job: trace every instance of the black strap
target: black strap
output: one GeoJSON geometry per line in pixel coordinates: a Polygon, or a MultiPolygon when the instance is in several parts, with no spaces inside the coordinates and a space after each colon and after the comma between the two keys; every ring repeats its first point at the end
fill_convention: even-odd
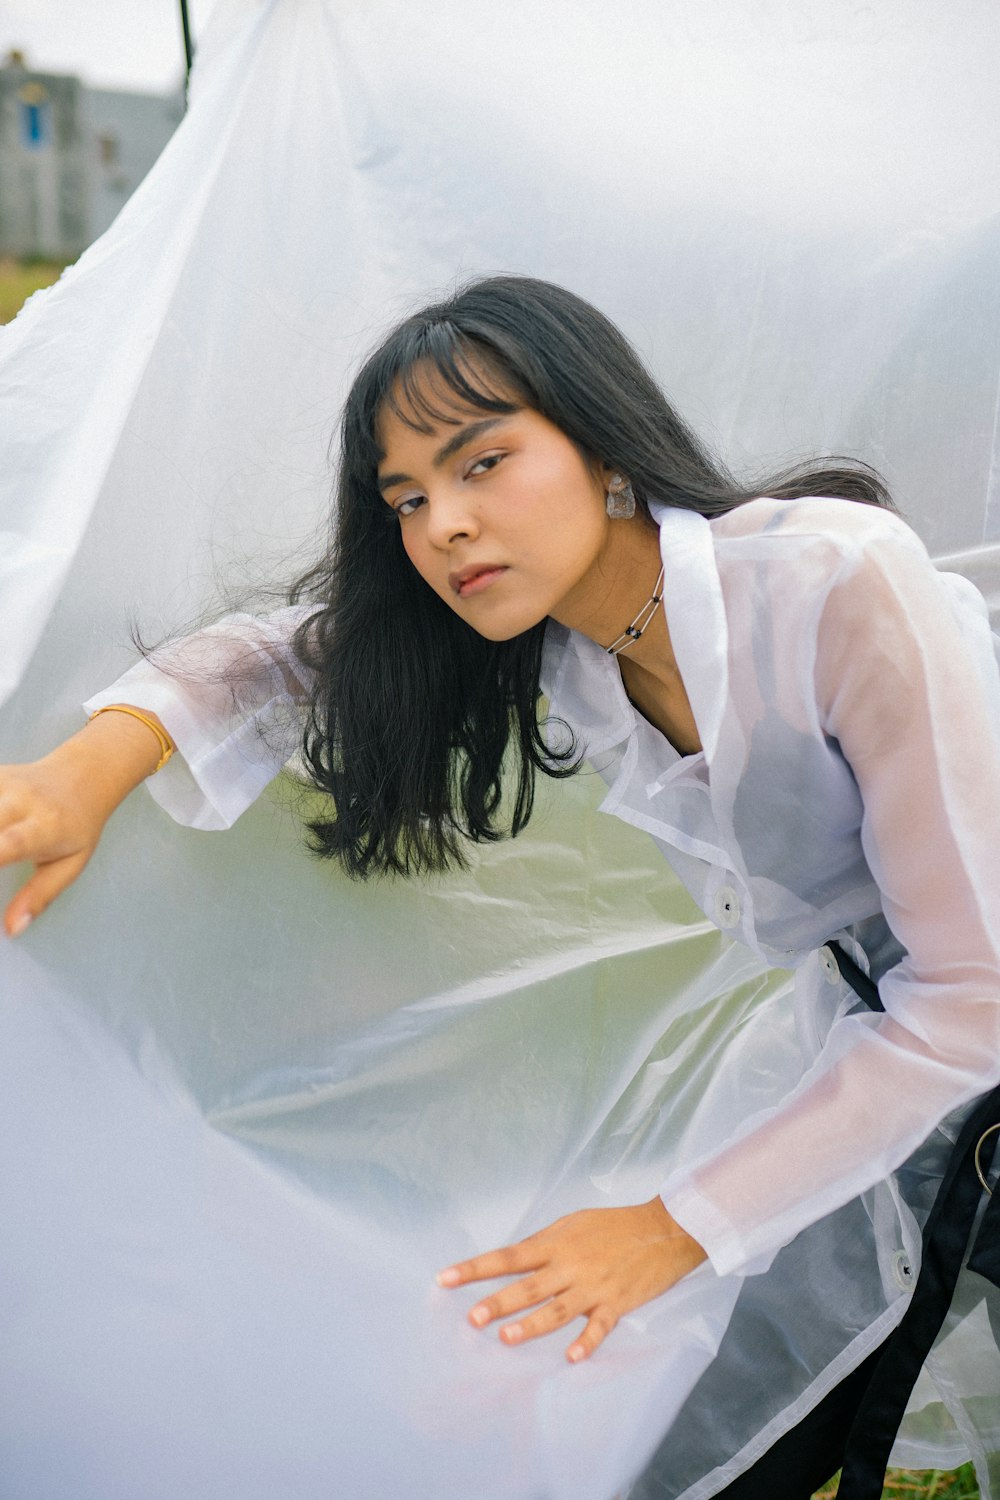
{"type": "MultiPolygon", "coordinates": [[[[1000,1086],[978,1100],[958,1136],[924,1230],[921,1269],[910,1303],[898,1327],[885,1344],[849,1434],[837,1500],[881,1500],[891,1449],[916,1379],[942,1325],[950,1305],[982,1193],[976,1161],[985,1176],[990,1166],[997,1141],[997,1131],[983,1140],[983,1133],[1000,1121],[1000,1086]]],[[[968,1265],[1000,1288],[1000,1191],[988,1202],[968,1265]]],[[[871,1009],[884,1010],[875,985],[836,942],[829,944],[844,978],[871,1009]]]]}
{"type": "Polygon", "coordinates": [[[873,1011],[884,1012],[884,1008],[875,982],[860,968],[839,943],[832,941],[827,945],[832,952],[843,977],[859,997],[873,1011]]]}
{"type": "MultiPolygon", "coordinates": [[[[885,1347],[857,1413],[849,1435],[837,1500],[880,1500],[891,1449],[916,1379],[947,1314],[982,1191],[973,1163],[976,1145],[984,1131],[1000,1117],[1000,1086],[980,1100],[959,1135],[924,1230],[921,1270],[908,1309],[885,1347]]],[[[984,1170],[988,1170],[996,1138],[992,1136],[980,1156],[984,1170]]],[[[975,1251],[987,1227],[985,1217],[975,1251]]]]}
{"type": "MultiPolygon", "coordinates": [[[[984,1277],[1000,1290],[1000,1191],[994,1190],[979,1229],[968,1264],[969,1269],[984,1277]]],[[[988,1144],[984,1142],[980,1159],[985,1171],[988,1144]]],[[[989,1152],[990,1160],[996,1148],[996,1143],[989,1152]]]]}

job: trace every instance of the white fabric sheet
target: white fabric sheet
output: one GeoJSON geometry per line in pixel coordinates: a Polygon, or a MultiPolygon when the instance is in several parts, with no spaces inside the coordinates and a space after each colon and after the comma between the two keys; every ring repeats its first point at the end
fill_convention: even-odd
{"type": "MultiPolygon", "coordinates": [[[[683,757],[629,705],[615,660],[587,639],[553,624],[548,634],[542,682],[556,726],[568,725],[610,788],[600,809],[649,833],[708,918],[766,962],[795,969],[794,1004],[798,1049],[789,1073],[776,1080],[767,1030],[714,1067],[708,1095],[678,1146],[663,1201],[706,1250],[718,1275],[769,1273],[785,1302],[774,1333],[790,1341],[795,1358],[763,1360],[768,1395],[726,1422],[716,1412],[728,1393],[713,1391],[713,1413],[736,1453],[775,1409],[791,1406],[811,1382],[802,1367],[801,1326],[819,1319],[827,1325],[806,1366],[814,1381],[851,1350],[867,1352],[875,1328],[904,1302],[919,1266],[919,1233],[929,1202],[926,1184],[946,1155],[962,1106],[1000,1080],[1000,870],[1000,676],[985,602],[964,578],[936,573],[915,534],[891,514],[839,500],[759,501],[713,521],[659,505],[666,617],[697,722],[702,751],[683,757]],[[844,1206],[855,1236],[850,1283],[796,1277],[775,1254],[797,1237],[827,1256],[844,1206]],[[887,1015],[857,1014],[856,995],[823,958],[835,934],[878,979],[887,1015]]],[[[182,754],[148,785],[159,805],[189,827],[232,824],[297,748],[308,681],[288,645],[309,610],[298,606],[258,620],[236,615],[135,667],[87,703],[88,712],[119,701],[158,712],[182,754]],[[239,671],[238,703],[224,673],[239,671]]],[[[676,1493],[693,1417],[686,1413],[656,1462],[655,1493],[676,1493]]],[[[1000,1314],[996,1291],[975,1277],[956,1299],[966,1317],[1000,1314]]],[[[750,1293],[757,1304],[775,1295],[766,1284],[750,1293]]],[[[1000,1358],[990,1385],[1000,1402],[1000,1358]]]]}
{"type": "MultiPolygon", "coordinates": [[[[464,1326],[461,1299],[432,1289],[435,1267],[588,1203],[637,1201],[706,1148],[705,1125],[750,1117],[758,1087],[779,1096],[799,1082],[802,1045],[787,984],[703,922],[644,833],[598,815],[594,776],[548,794],[525,838],[476,859],[469,875],[411,889],[357,890],[304,856],[287,791],[258,802],[223,839],[175,827],[142,798],[125,806],[80,885],[2,957],[0,1149],[12,1204],[3,1232],[0,1489],[20,1497],[325,1494],[609,1498],[639,1471],[674,1416],[687,1436],[649,1482],[660,1496],[707,1497],[869,1347],[900,1312],[906,1288],[891,1276],[860,1309],[840,1365],[829,1357],[844,1328],[814,1314],[783,1350],[744,1338],[769,1322],[768,1276],[719,1276],[710,1268],[625,1323],[598,1363],[567,1370],[556,1342],[511,1352],[464,1326]],[[793,1405],[743,1411],[734,1395],[795,1353],[807,1377],[793,1405]]],[[[473,5],[227,0],[202,44],[190,113],[156,169],[104,239],[0,339],[4,426],[0,489],[5,758],[35,755],[78,722],[78,703],[128,664],[130,615],[153,637],[200,614],[217,582],[285,578],[320,545],[329,481],[327,446],[350,367],[386,322],[458,275],[507,268],[559,279],[598,302],[634,338],[683,410],[738,464],[824,449],[855,451],[882,464],[924,540],[997,593],[998,197],[997,36],[989,4],[792,8],[783,4],[473,5]]],[[[911,1462],[976,1458],[985,1495],[1000,1440],[979,1304],[955,1310],[896,1453],[911,1462]]],[[[913,1206],[871,1193],[822,1243],[804,1233],[779,1253],[783,1282],[850,1283],[871,1223],[909,1225],[913,1206]]]]}

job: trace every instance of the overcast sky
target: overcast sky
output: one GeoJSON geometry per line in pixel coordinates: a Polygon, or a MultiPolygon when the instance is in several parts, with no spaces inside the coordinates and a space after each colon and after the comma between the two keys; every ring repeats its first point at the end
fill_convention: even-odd
{"type": "MultiPolygon", "coordinates": [[[[168,93],[179,83],[184,66],[179,0],[0,0],[0,56],[17,47],[25,52],[28,65],[43,71],[77,74],[93,86],[168,93]]],[[[189,12],[196,41],[216,0],[189,0],[189,12]]]]}

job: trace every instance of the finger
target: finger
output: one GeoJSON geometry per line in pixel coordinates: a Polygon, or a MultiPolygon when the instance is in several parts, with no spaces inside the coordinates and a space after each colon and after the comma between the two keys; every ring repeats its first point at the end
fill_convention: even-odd
{"type": "Polygon", "coordinates": [[[0,826],[0,865],[18,863],[30,858],[32,850],[31,828],[28,819],[13,811],[5,826],[0,826]]]}
{"type": "Polygon", "coordinates": [[[60,859],[38,867],[33,875],[18,892],[8,906],[4,918],[4,927],[10,937],[19,936],[33,919],[40,915],[52,901],[76,879],[87,862],[87,856],[78,854],[60,859]]]}
{"type": "Polygon", "coordinates": [[[436,1279],[439,1285],[445,1287],[456,1287],[472,1281],[491,1279],[539,1269],[546,1263],[545,1253],[535,1242],[535,1236],[513,1245],[489,1252],[462,1263],[458,1263],[439,1272],[436,1279]]]}
{"type": "Polygon", "coordinates": [[[10,864],[24,861],[45,862],[63,857],[68,851],[58,846],[51,816],[19,795],[0,799],[0,864],[10,864]]]}
{"type": "Polygon", "coordinates": [[[0,782],[0,826],[19,819],[24,815],[25,807],[23,792],[21,788],[7,786],[0,782]]]}
{"type": "Polygon", "coordinates": [[[566,1351],[566,1357],[570,1362],[577,1363],[591,1356],[617,1324],[619,1317],[608,1309],[600,1308],[592,1312],[582,1334],[566,1351]]]}
{"type": "Polygon", "coordinates": [[[485,1327],[491,1322],[536,1305],[565,1290],[565,1286],[551,1277],[543,1274],[530,1276],[509,1285],[477,1304],[468,1314],[469,1319],[476,1327],[485,1327]]]}
{"type": "Polygon", "coordinates": [[[536,1312],[504,1326],[499,1332],[499,1337],[507,1344],[518,1344],[554,1332],[582,1314],[583,1310],[575,1299],[567,1295],[560,1295],[554,1297],[536,1312]]]}

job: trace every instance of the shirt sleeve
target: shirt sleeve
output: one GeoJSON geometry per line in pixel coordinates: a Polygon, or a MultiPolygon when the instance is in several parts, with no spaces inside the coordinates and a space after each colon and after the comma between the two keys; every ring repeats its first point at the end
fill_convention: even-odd
{"type": "Polygon", "coordinates": [[[835,739],[851,767],[863,798],[862,846],[881,893],[884,915],[907,955],[879,981],[885,1016],[851,1014],[836,1022],[815,1065],[781,1106],[747,1123],[743,1136],[668,1182],[662,1194],[667,1210],[702,1244],[720,1274],[754,1267],[800,1231],[898,1168],[947,1114],[1000,1081],[1000,701],[985,618],[978,643],[960,625],[953,594],[913,535],[900,525],[852,551],[838,570],[822,611],[816,647],[816,684],[821,730],[835,739]]]}
{"type": "Polygon", "coordinates": [[[83,705],[87,713],[118,702],[156,713],[179,752],[145,784],[153,797],[179,824],[216,831],[231,826],[299,749],[311,675],[291,650],[291,637],[316,606],[291,606],[261,618],[237,613],[153,653],[83,705]]]}

